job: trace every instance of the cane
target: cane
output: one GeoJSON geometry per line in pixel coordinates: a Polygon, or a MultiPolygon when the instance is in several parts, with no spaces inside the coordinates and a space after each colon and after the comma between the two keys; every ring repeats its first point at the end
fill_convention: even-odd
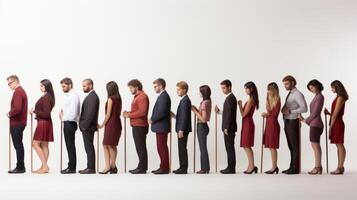
{"type": "Polygon", "coordinates": [[[193,171],[195,174],[196,170],[196,143],[197,127],[197,117],[195,113],[194,115],[194,141],[193,154],[194,152],[193,157],[193,171]]]}
{"type": "Polygon", "coordinates": [[[169,171],[171,174],[172,168],[172,117],[170,117],[170,128],[169,143],[169,171]]]}
{"type": "Polygon", "coordinates": [[[61,119],[61,126],[60,129],[61,127],[60,135],[61,133],[60,144],[60,169],[62,172],[63,166],[63,122],[61,119]]]}
{"type": "Polygon", "coordinates": [[[216,174],[218,171],[218,167],[217,167],[218,165],[218,161],[217,163],[218,158],[217,155],[218,157],[217,148],[217,142],[218,126],[218,122],[217,124],[218,120],[218,115],[216,111],[215,113],[215,170],[216,174]]]}
{"type": "Polygon", "coordinates": [[[32,148],[33,140],[33,114],[31,114],[31,125],[30,130],[31,128],[31,133],[30,137],[31,135],[31,140],[30,140],[31,142],[31,146],[30,144],[31,150],[31,171],[33,174],[33,146],[32,148]]]}
{"type": "Polygon", "coordinates": [[[263,150],[264,146],[264,142],[265,130],[265,118],[263,115],[262,120],[262,136],[261,151],[261,160],[260,173],[263,173],[263,156],[264,150],[263,152],[264,148],[263,150]]]}
{"type": "Polygon", "coordinates": [[[126,141],[126,134],[127,130],[126,125],[127,127],[126,122],[127,124],[127,119],[128,118],[124,117],[124,171],[126,174],[127,170],[127,156],[126,158],[127,154],[126,141]]]}
{"type": "Polygon", "coordinates": [[[97,136],[96,147],[97,151],[96,154],[96,170],[98,174],[99,171],[99,157],[100,159],[99,154],[99,130],[97,130],[97,136]]]}
{"type": "Polygon", "coordinates": [[[329,173],[328,160],[328,132],[327,127],[328,129],[327,120],[327,116],[325,113],[325,140],[326,138],[325,143],[326,147],[325,145],[326,153],[326,172],[329,173]]]}
{"type": "Polygon", "coordinates": [[[11,166],[12,155],[11,157],[11,138],[12,140],[10,126],[9,124],[9,134],[8,143],[9,157],[9,164],[8,162],[9,168],[9,170],[10,172],[12,167],[11,166]]]}
{"type": "Polygon", "coordinates": [[[302,153],[301,148],[302,144],[301,143],[301,131],[302,123],[301,125],[301,120],[299,117],[299,173],[301,173],[301,157],[302,159],[301,151],[302,153]]]}

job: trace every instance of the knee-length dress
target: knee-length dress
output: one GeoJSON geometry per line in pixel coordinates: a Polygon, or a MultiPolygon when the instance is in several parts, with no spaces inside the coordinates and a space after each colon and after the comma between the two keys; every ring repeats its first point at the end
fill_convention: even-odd
{"type": "Polygon", "coordinates": [[[53,132],[53,128],[51,116],[51,113],[53,106],[51,102],[51,97],[49,94],[45,94],[39,99],[35,105],[34,113],[36,114],[37,125],[35,131],[33,139],[39,141],[43,141],[52,142],[54,141],[53,132]]]}
{"type": "MultiPolygon", "coordinates": [[[[342,144],[344,143],[344,139],[345,125],[343,119],[344,112],[345,108],[345,104],[343,104],[341,109],[337,117],[335,122],[331,128],[330,142],[334,144],[342,144]]],[[[338,97],[336,97],[332,104],[331,112],[332,114],[335,110],[336,105],[338,97]]]]}
{"type": "MultiPolygon", "coordinates": [[[[108,97],[112,100],[112,108],[111,115],[108,121],[105,126],[103,142],[103,145],[115,146],[119,145],[118,144],[122,129],[121,119],[120,118],[122,106],[122,102],[120,98],[115,96],[110,96],[112,97],[108,97]]],[[[107,112],[107,104],[106,102],[105,112],[107,112]]]]}
{"type": "Polygon", "coordinates": [[[266,124],[264,134],[264,140],[263,140],[265,148],[279,148],[280,138],[280,125],[278,121],[278,117],[280,112],[281,106],[280,100],[269,113],[268,111],[268,115],[266,119],[266,124]]]}
{"type": "MultiPolygon", "coordinates": [[[[253,147],[254,145],[255,126],[253,119],[253,115],[255,110],[256,105],[253,105],[250,110],[248,114],[242,119],[242,126],[241,137],[240,146],[243,147],[253,147]]],[[[243,108],[243,110],[246,106],[247,104],[246,102],[243,108]]]]}

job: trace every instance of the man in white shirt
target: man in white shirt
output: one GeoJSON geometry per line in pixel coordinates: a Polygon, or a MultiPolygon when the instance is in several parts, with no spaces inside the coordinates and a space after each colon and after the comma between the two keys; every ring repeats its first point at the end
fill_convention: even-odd
{"type": "Polygon", "coordinates": [[[296,79],[291,76],[286,76],[283,80],[284,88],[289,91],[289,94],[287,95],[285,103],[282,109],[282,112],[284,120],[284,128],[291,156],[291,160],[289,169],[283,171],[283,173],[288,174],[299,174],[300,172],[300,127],[299,116],[303,113],[307,112],[307,104],[303,94],[296,88],[296,79]]]}
{"type": "Polygon", "coordinates": [[[80,100],[78,95],[73,89],[73,81],[69,78],[63,78],[60,83],[65,94],[65,100],[60,113],[60,118],[63,123],[63,128],[66,146],[69,160],[68,167],[60,172],[63,174],[71,174],[76,173],[76,155],[75,138],[75,134],[78,127],[77,123],[78,123],[80,112],[80,100]]]}

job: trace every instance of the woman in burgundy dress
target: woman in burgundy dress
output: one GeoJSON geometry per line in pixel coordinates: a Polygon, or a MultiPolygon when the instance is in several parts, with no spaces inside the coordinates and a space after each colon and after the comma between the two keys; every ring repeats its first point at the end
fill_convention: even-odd
{"type": "Polygon", "coordinates": [[[248,174],[257,173],[258,169],[254,164],[254,154],[252,148],[254,145],[254,141],[255,127],[253,119],[254,110],[259,108],[259,102],[258,93],[256,85],[252,82],[247,82],[244,87],[245,87],[245,91],[249,98],[246,103],[242,107],[242,101],[240,100],[239,99],[238,104],[242,118],[242,126],[240,146],[243,147],[246,153],[249,163],[247,170],[243,173],[248,174]]]}
{"type": "Polygon", "coordinates": [[[40,90],[44,93],[40,99],[36,102],[35,109],[31,108],[30,110],[30,114],[36,114],[37,126],[33,137],[33,141],[32,145],[41,160],[42,166],[37,170],[33,172],[43,174],[49,172],[49,168],[47,164],[49,156],[49,152],[48,143],[53,141],[53,128],[51,116],[51,112],[55,104],[55,97],[52,85],[50,81],[45,79],[40,82],[40,90]]]}
{"type": "Polygon", "coordinates": [[[103,143],[104,152],[106,165],[105,169],[99,174],[106,174],[110,173],[115,175],[118,171],[116,164],[117,152],[117,147],[121,133],[122,129],[121,121],[120,117],[122,106],[122,102],[117,83],[113,81],[107,83],[106,87],[108,96],[108,99],[105,108],[105,117],[104,121],[102,125],[98,126],[99,129],[105,127],[103,143]]]}
{"type": "Polygon", "coordinates": [[[344,167],[344,163],[346,155],[346,151],[344,145],[344,139],[345,125],[343,119],[344,112],[345,108],[345,103],[349,98],[348,94],[343,85],[340,81],[336,80],[331,83],[331,88],[333,93],[336,93],[336,97],[332,104],[331,113],[325,108],[325,114],[331,115],[329,126],[329,138],[332,144],[336,144],[337,150],[338,162],[338,166],[336,170],[330,173],[333,175],[339,175],[343,174],[345,170],[344,167]]]}
{"type": "Polygon", "coordinates": [[[281,106],[281,100],[279,94],[279,89],[277,84],[273,82],[268,84],[267,90],[267,97],[266,108],[267,112],[262,113],[262,117],[266,118],[266,125],[264,133],[264,138],[263,143],[265,148],[269,148],[271,153],[272,167],[270,170],[265,172],[267,174],[272,174],[276,173],[277,174],[279,173],[279,169],[277,165],[277,156],[278,158],[277,149],[279,148],[280,136],[280,125],[278,121],[278,117],[280,112],[281,106]]]}

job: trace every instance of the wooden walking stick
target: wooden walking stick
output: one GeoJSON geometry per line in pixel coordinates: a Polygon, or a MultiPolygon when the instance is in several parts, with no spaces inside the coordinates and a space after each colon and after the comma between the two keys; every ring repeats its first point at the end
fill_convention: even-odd
{"type": "Polygon", "coordinates": [[[195,174],[196,170],[196,143],[197,127],[197,117],[195,113],[194,115],[194,141],[193,154],[194,152],[193,159],[193,171],[195,174]]]}
{"type": "Polygon", "coordinates": [[[299,173],[301,173],[301,162],[302,164],[301,159],[302,158],[301,151],[302,153],[301,148],[302,144],[301,143],[301,129],[302,125],[300,117],[299,120],[299,173]]]}
{"type": "Polygon", "coordinates": [[[127,170],[127,156],[126,158],[127,154],[126,141],[126,135],[127,129],[126,131],[127,127],[126,129],[127,118],[125,116],[124,118],[124,171],[126,174],[127,170]]]}
{"type": "Polygon", "coordinates": [[[218,120],[218,115],[216,111],[215,114],[215,171],[217,174],[218,170],[218,164],[217,160],[218,160],[217,154],[218,156],[217,149],[217,142],[218,126],[218,122],[217,124],[218,120]]]}
{"type": "Polygon", "coordinates": [[[9,157],[9,164],[8,162],[9,167],[9,171],[11,171],[11,167],[12,169],[11,164],[12,159],[11,152],[11,139],[12,139],[11,135],[10,124],[9,125],[9,136],[8,141],[9,139],[8,143],[9,157]]]}
{"type": "Polygon", "coordinates": [[[265,122],[266,120],[264,116],[262,118],[262,137],[261,152],[261,160],[260,173],[263,173],[263,158],[264,148],[264,144],[265,128],[265,122]]]}
{"type": "Polygon", "coordinates": [[[326,155],[326,172],[329,173],[329,168],[328,161],[329,163],[328,158],[328,132],[327,128],[328,130],[327,120],[327,116],[325,113],[325,143],[326,147],[325,145],[326,155]]]}
{"type": "Polygon", "coordinates": [[[169,143],[169,171],[171,174],[172,168],[172,117],[170,117],[170,128],[169,143]]]}
{"type": "Polygon", "coordinates": [[[99,171],[99,157],[100,159],[99,154],[99,130],[97,130],[97,136],[96,147],[97,151],[96,158],[96,170],[98,174],[99,171]]]}
{"type": "Polygon", "coordinates": [[[60,143],[60,171],[62,171],[63,167],[63,155],[62,157],[63,153],[63,133],[64,135],[63,130],[63,122],[61,119],[61,124],[60,129],[61,127],[60,136],[61,134],[60,143]]]}
{"type": "Polygon", "coordinates": [[[31,138],[30,142],[31,140],[30,148],[31,146],[31,171],[33,174],[33,149],[32,145],[33,141],[33,114],[31,114],[31,125],[30,130],[31,128],[31,135],[30,133],[31,138]]]}

